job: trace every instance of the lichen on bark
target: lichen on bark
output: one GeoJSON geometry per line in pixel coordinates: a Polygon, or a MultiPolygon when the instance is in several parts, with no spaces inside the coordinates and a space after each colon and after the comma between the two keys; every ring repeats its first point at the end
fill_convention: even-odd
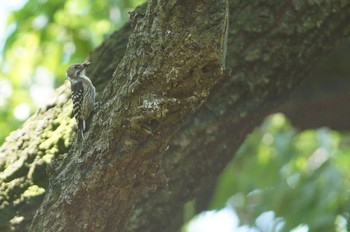
{"type": "Polygon", "coordinates": [[[8,161],[13,153],[14,164],[1,158],[0,167],[2,171],[11,166],[15,170],[11,175],[14,188],[7,182],[1,185],[7,191],[14,191],[28,197],[27,191],[33,190],[40,195],[31,207],[28,200],[17,208],[13,207],[17,195],[7,194],[2,202],[1,226],[3,231],[12,226],[19,231],[29,223],[43,196],[39,189],[31,186],[46,187],[47,195],[32,225],[32,231],[92,230],[99,231],[177,231],[182,222],[182,208],[185,201],[201,198],[247,135],[297,84],[317,61],[328,53],[340,40],[350,34],[346,22],[350,19],[349,1],[317,1],[332,6],[323,8],[314,1],[253,1],[231,0],[228,11],[226,1],[153,1],[133,12],[131,23],[112,35],[91,54],[92,67],[88,71],[98,91],[100,106],[93,118],[86,140],[82,144],[74,143],[74,121],[70,116],[69,90],[66,85],[60,89],[52,104],[41,110],[18,131],[11,135],[1,149],[1,154],[8,161]],[[47,162],[53,155],[58,158],[49,166],[50,187],[45,172],[47,162]],[[9,218],[24,216],[24,221],[11,224],[9,218]],[[27,163],[30,168],[17,164],[27,163]],[[230,69],[223,72],[225,65],[230,69]],[[35,175],[39,178],[27,178],[35,175]]]}
{"type": "Polygon", "coordinates": [[[52,103],[41,109],[34,115],[18,130],[10,134],[0,149],[0,216],[0,231],[8,231],[16,228],[19,230],[26,230],[21,226],[29,223],[34,212],[44,197],[45,190],[48,186],[48,178],[46,172],[46,168],[54,157],[60,156],[66,154],[72,143],[73,137],[74,124],[70,118],[71,110],[62,111],[63,108],[69,109],[67,89],[67,84],[58,89],[55,95],[52,99],[52,103]]]}
{"type": "Polygon", "coordinates": [[[64,231],[68,228],[77,231],[87,229],[97,231],[122,231],[134,202],[146,188],[150,178],[159,179],[157,172],[162,159],[162,155],[177,130],[183,123],[206,99],[210,90],[223,76],[224,42],[223,38],[226,33],[227,13],[227,1],[195,1],[189,6],[177,3],[172,5],[162,1],[150,1],[143,20],[136,22],[134,30],[130,36],[127,49],[110,82],[100,94],[101,105],[94,116],[84,141],[80,144],[75,143],[64,161],[65,165],[60,173],[52,179],[50,190],[55,188],[55,191],[49,191],[32,224],[30,231],[64,231]],[[142,107],[144,100],[157,99],[161,105],[146,113],[142,107]],[[176,17],[190,11],[194,13],[193,18],[184,24],[176,17]],[[145,129],[151,126],[155,125],[149,134],[145,129]],[[78,203],[84,199],[84,204],[78,203]]]}

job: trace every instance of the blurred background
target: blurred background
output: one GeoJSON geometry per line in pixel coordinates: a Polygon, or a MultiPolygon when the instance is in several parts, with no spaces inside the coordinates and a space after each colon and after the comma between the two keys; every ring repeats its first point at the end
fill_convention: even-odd
{"type": "MultiPolygon", "coordinates": [[[[306,126],[296,128],[283,113],[278,113],[268,117],[247,139],[235,157],[220,176],[212,198],[208,203],[208,210],[199,214],[195,209],[195,202],[189,202],[184,209],[185,221],[182,231],[195,232],[217,231],[264,232],[292,231],[296,232],[315,231],[333,231],[342,232],[349,231],[350,193],[350,144],[349,133],[345,130],[335,130],[317,125],[310,128],[306,126]]],[[[84,61],[92,50],[114,31],[121,27],[128,19],[128,13],[145,0],[111,0],[107,1],[85,0],[13,0],[0,2],[0,146],[9,133],[17,128],[40,107],[48,101],[55,88],[61,85],[65,79],[65,70],[69,64],[84,61]]],[[[331,58],[324,66],[334,67],[340,63],[331,58]]],[[[350,75],[347,68],[341,75],[350,75]]],[[[327,73],[328,80],[331,74],[327,73]]]]}

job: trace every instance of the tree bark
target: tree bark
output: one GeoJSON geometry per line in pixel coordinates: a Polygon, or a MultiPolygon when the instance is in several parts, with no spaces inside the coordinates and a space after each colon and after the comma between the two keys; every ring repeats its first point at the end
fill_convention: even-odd
{"type": "Polygon", "coordinates": [[[31,231],[177,231],[182,224],[183,204],[189,200],[199,198],[211,188],[218,175],[232,157],[248,133],[290,93],[320,59],[324,57],[343,39],[350,34],[346,23],[350,18],[350,5],[348,1],[314,2],[277,1],[212,0],[208,1],[151,1],[146,5],[137,9],[131,16],[131,25],[114,34],[91,54],[92,68],[89,73],[98,90],[100,104],[93,117],[85,140],[81,143],[74,142],[74,121],[71,117],[71,103],[67,83],[59,89],[52,103],[28,120],[23,127],[9,136],[1,149],[0,178],[2,182],[0,204],[1,225],[4,231],[11,226],[19,231],[28,225],[35,210],[41,202],[44,193],[42,188],[46,188],[46,195],[31,225],[31,231]],[[54,157],[54,161],[48,168],[50,179],[49,185],[44,171],[47,164],[54,157]]]}
{"type": "Polygon", "coordinates": [[[134,202],[149,188],[149,182],[158,182],[163,177],[157,172],[166,149],[177,130],[183,123],[207,98],[209,91],[223,76],[228,16],[228,2],[213,0],[208,2],[194,1],[189,4],[179,4],[179,2],[149,1],[143,20],[136,21],[134,31],[130,36],[125,54],[114,73],[112,78],[101,94],[100,100],[101,104],[90,124],[90,130],[81,144],[74,143],[64,163],[64,168],[52,179],[49,190],[31,225],[30,231],[123,231],[134,202]]]}

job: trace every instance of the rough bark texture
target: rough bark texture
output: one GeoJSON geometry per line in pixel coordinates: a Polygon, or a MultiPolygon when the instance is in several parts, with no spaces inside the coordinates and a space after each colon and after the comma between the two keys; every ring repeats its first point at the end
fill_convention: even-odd
{"type": "Polygon", "coordinates": [[[31,231],[177,231],[182,223],[183,204],[189,200],[204,197],[225,165],[232,157],[248,133],[305,78],[312,67],[350,33],[347,23],[350,19],[350,2],[338,0],[331,1],[261,1],[229,0],[229,12],[225,0],[205,1],[152,1],[132,14],[130,25],[115,33],[91,54],[92,68],[89,72],[98,90],[100,105],[93,118],[85,140],[81,143],[72,142],[74,137],[74,120],[70,118],[71,105],[67,83],[61,87],[50,105],[36,114],[8,138],[0,150],[1,191],[0,200],[0,229],[6,232],[11,226],[18,231],[25,231],[42,199],[46,188],[46,196],[31,226],[31,231]],[[54,156],[54,162],[48,166],[49,186],[46,175],[45,168],[54,156]],[[223,74],[224,64],[230,71],[223,74]]]}
{"type": "Polygon", "coordinates": [[[218,174],[232,157],[246,136],[260,121],[267,114],[279,103],[289,95],[291,89],[296,87],[299,82],[305,79],[310,69],[334,47],[344,34],[349,35],[349,30],[346,26],[346,22],[350,17],[349,11],[350,3],[333,2],[329,3],[323,0],[321,5],[303,2],[298,5],[296,1],[230,1],[230,15],[227,60],[227,65],[232,71],[232,75],[216,87],[207,101],[191,121],[187,123],[177,135],[165,155],[165,161],[161,168],[169,180],[169,188],[156,192],[151,196],[140,200],[128,225],[128,231],[176,231],[182,220],[183,204],[178,204],[201,196],[207,186],[211,187],[218,174]],[[170,220],[164,220],[164,215],[171,215],[170,220]],[[182,179],[187,176],[186,182],[182,179]]]}
{"type": "Polygon", "coordinates": [[[123,231],[134,202],[149,188],[164,179],[158,172],[164,152],[178,128],[206,100],[210,89],[223,77],[228,10],[228,5],[226,1],[213,0],[208,2],[194,1],[189,4],[180,4],[179,2],[149,1],[143,20],[136,21],[134,31],[130,36],[125,54],[114,73],[113,77],[101,94],[99,107],[90,125],[90,133],[87,133],[83,142],[79,144],[74,144],[65,160],[63,168],[52,178],[49,190],[31,225],[30,231],[84,231],[123,231]]]}

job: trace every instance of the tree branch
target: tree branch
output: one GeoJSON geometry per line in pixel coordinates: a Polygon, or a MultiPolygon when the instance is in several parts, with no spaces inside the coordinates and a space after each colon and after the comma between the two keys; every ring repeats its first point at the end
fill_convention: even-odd
{"type": "Polygon", "coordinates": [[[248,3],[243,1],[230,1],[230,27],[228,41],[227,66],[232,69],[232,75],[215,88],[206,103],[202,106],[194,117],[178,132],[176,137],[167,151],[161,170],[169,180],[167,189],[163,189],[140,199],[129,222],[127,231],[178,231],[183,222],[183,205],[188,201],[196,198],[206,191],[207,186],[211,187],[218,175],[235,153],[246,136],[268,114],[280,103],[287,98],[292,89],[296,87],[300,81],[308,75],[309,70],[323,58],[342,40],[350,34],[345,22],[350,19],[350,4],[337,1],[329,3],[333,6],[317,6],[312,3],[302,3],[298,6],[293,5],[292,1],[254,1],[248,3]]]}
{"type": "Polygon", "coordinates": [[[126,52],[111,80],[101,95],[100,101],[104,102],[94,117],[85,140],[80,144],[74,143],[66,159],[64,168],[52,181],[48,192],[32,223],[30,231],[81,231],[87,228],[92,231],[123,231],[133,204],[148,186],[150,179],[158,181],[157,172],[165,150],[177,130],[183,123],[206,99],[211,88],[222,77],[228,6],[226,1],[194,1],[189,5],[161,1],[149,1],[144,20],[136,22],[136,27],[130,37],[126,52]],[[189,12],[193,12],[186,22],[179,19],[189,12]]]}
{"type": "MultiPolygon", "coordinates": [[[[350,34],[346,23],[349,19],[349,2],[340,1],[324,2],[321,7],[315,3],[304,2],[296,4],[292,1],[281,2],[276,0],[258,1],[231,0],[228,38],[226,56],[226,66],[233,70],[213,89],[209,91],[222,76],[221,71],[225,57],[225,18],[224,1],[216,4],[176,1],[166,4],[151,1],[145,9],[139,8],[132,16],[133,29],[127,26],[106,40],[91,56],[93,69],[89,70],[98,89],[101,106],[94,118],[86,140],[81,144],[75,143],[67,156],[74,133],[74,122],[70,118],[71,102],[67,103],[68,95],[67,86],[60,88],[54,102],[31,118],[23,127],[8,138],[0,150],[0,160],[2,192],[18,192],[22,197],[32,184],[46,188],[45,178],[32,178],[38,173],[43,176],[48,157],[58,157],[50,168],[52,178],[47,196],[32,226],[32,232],[50,228],[54,231],[60,231],[66,224],[77,230],[83,230],[84,226],[92,230],[123,231],[123,225],[129,220],[127,231],[176,231],[181,225],[183,203],[199,196],[213,182],[249,132],[306,76],[310,68],[328,53],[340,40],[350,34]],[[129,216],[129,211],[140,195],[142,196],[129,216]],[[20,162],[29,164],[31,172],[21,166],[20,162]],[[129,34],[134,29],[124,57],[129,34]],[[16,188],[18,182],[26,184],[16,188]],[[114,79],[108,81],[114,71],[114,79]],[[172,99],[180,101],[178,106],[172,99]],[[165,149],[164,161],[161,165],[165,149]]],[[[30,221],[33,210],[24,210],[34,198],[39,205],[43,192],[36,191],[38,198],[20,197],[21,201],[10,194],[0,198],[1,222],[5,232],[9,219],[16,215],[25,215],[22,226],[30,221]]]]}

